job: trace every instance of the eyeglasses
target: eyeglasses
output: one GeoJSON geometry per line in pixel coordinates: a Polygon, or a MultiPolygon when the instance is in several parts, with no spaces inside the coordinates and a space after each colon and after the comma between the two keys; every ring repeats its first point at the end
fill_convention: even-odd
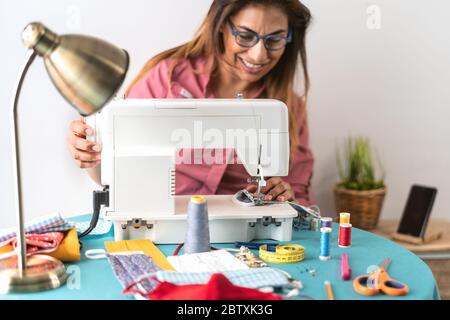
{"type": "Polygon", "coordinates": [[[274,51],[282,49],[289,43],[292,41],[292,30],[290,29],[287,37],[272,34],[268,35],[260,35],[255,32],[250,30],[246,31],[238,31],[233,24],[229,18],[226,19],[229,25],[232,35],[235,36],[236,43],[242,47],[246,48],[250,48],[256,45],[260,41],[258,40],[263,40],[265,48],[270,51],[274,51]]]}

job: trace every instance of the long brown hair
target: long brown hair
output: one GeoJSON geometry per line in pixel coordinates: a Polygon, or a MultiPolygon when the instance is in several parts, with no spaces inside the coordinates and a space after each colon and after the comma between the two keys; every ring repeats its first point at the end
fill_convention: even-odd
{"type": "MultiPolygon", "coordinates": [[[[308,8],[298,0],[214,0],[206,17],[192,40],[180,46],[165,51],[155,56],[148,61],[128,87],[126,94],[130,91],[133,86],[151,69],[164,59],[171,58],[175,61],[188,58],[207,57],[213,57],[213,63],[210,71],[213,75],[217,70],[218,61],[225,50],[220,27],[226,22],[226,18],[233,15],[243,8],[251,4],[273,5],[283,10],[288,18],[289,26],[292,30],[292,42],[287,45],[283,54],[276,66],[265,76],[266,97],[281,100],[288,106],[291,150],[295,149],[299,144],[298,133],[302,125],[306,124],[306,100],[309,89],[309,76],[307,66],[307,57],[305,45],[305,35],[311,20],[311,14],[308,8]],[[302,64],[304,88],[302,103],[297,97],[294,90],[294,84],[299,56],[302,64]]],[[[171,74],[177,64],[172,64],[169,74],[171,74]]]]}

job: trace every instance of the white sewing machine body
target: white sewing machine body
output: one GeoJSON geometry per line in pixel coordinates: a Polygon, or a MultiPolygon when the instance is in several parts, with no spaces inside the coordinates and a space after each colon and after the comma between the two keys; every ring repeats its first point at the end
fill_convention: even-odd
{"type": "MultiPolygon", "coordinates": [[[[289,166],[289,140],[287,107],[278,100],[250,99],[127,99],[113,101],[100,112],[87,118],[87,123],[95,129],[95,136],[89,137],[102,145],[101,183],[109,188],[109,205],[103,209],[106,218],[113,221],[115,240],[132,239],[149,239],[156,243],[184,243],[186,223],[186,211],[190,196],[175,195],[175,176],[176,152],[181,149],[234,149],[249,175],[255,177],[258,173],[259,146],[261,146],[260,168],[265,176],[287,176],[289,166]]],[[[293,219],[298,213],[288,204],[279,204],[249,207],[244,207],[234,203],[231,195],[206,195],[209,217],[210,239],[213,244],[258,239],[291,240],[293,219]]]]}

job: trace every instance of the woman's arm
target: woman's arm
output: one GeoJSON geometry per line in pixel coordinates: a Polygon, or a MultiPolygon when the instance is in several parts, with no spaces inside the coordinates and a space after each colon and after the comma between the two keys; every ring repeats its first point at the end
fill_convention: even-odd
{"type": "Polygon", "coordinates": [[[294,192],[296,201],[303,205],[309,206],[309,205],[316,200],[312,197],[311,182],[313,174],[314,158],[309,144],[310,140],[308,120],[305,101],[302,97],[296,97],[297,103],[297,108],[295,109],[299,123],[298,130],[298,138],[299,144],[293,152],[290,163],[289,174],[286,180],[291,186],[294,192]]]}
{"type": "Polygon", "coordinates": [[[286,180],[291,186],[295,194],[295,198],[300,204],[308,206],[315,200],[311,196],[311,182],[313,174],[314,159],[313,154],[309,146],[309,132],[306,119],[300,130],[300,143],[296,150],[295,150],[291,160],[289,175],[286,180]]]}

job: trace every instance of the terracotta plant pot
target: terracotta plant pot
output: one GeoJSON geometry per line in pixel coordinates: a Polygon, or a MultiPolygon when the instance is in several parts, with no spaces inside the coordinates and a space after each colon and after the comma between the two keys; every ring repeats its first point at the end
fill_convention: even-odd
{"type": "Polygon", "coordinates": [[[347,212],[351,213],[351,222],[352,226],[363,229],[368,230],[376,228],[380,215],[386,192],[386,187],[378,189],[363,191],[346,189],[337,185],[334,190],[335,200],[335,204],[337,212],[347,212]]]}

